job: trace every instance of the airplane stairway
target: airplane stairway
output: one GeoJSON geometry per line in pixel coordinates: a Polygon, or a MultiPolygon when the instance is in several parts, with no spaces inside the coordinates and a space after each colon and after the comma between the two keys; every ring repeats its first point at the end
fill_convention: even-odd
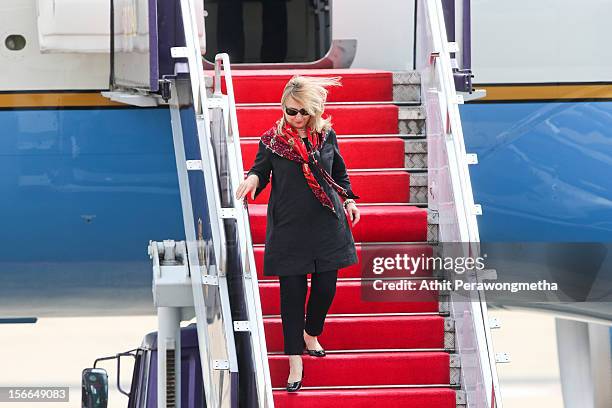
{"type": "MultiPolygon", "coordinates": [[[[174,399],[181,389],[179,321],[196,317],[203,386],[208,407],[250,406],[309,407],[364,407],[373,404],[419,408],[482,407],[501,408],[484,294],[471,292],[471,301],[455,301],[457,294],[429,291],[417,299],[370,301],[363,296],[363,288],[371,288],[371,281],[363,278],[360,266],[378,251],[429,256],[444,242],[469,243],[468,256],[477,256],[479,238],[466,155],[457,105],[461,99],[456,93],[441,3],[436,0],[418,0],[416,71],[399,73],[366,70],[242,71],[231,69],[228,55],[220,54],[215,57],[215,72],[204,71],[197,20],[200,15],[192,0],[180,0],[181,25],[185,35],[171,51],[174,73],[160,78],[161,96],[169,105],[186,242],[152,243],[154,301],[159,313],[160,338],[165,338],[157,364],[158,407],[174,399]],[[301,391],[287,394],[288,359],[283,352],[278,279],[262,276],[268,190],[260,194],[254,202],[233,200],[234,193],[253,163],[260,135],[276,122],[281,113],[278,104],[284,84],[295,73],[342,76],[343,87],[332,89],[325,112],[332,118],[361,212],[361,221],[353,229],[360,263],[340,271],[335,295],[320,342],[329,354],[324,359],[304,355],[305,377],[301,391]]],[[[116,97],[134,104],[159,102],[157,96],[146,98],[139,94],[117,92],[116,97]]],[[[412,279],[439,278],[428,270],[417,270],[412,279]]],[[[467,272],[466,279],[476,281],[482,277],[467,272]]]]}
{"type": "MultiPolygon", "coordinates": [[[[320,342],[329,354],[323,358],[303,355],[306,377],[299,393],[287,393],[284,388],[288,374],[288,358],[282,353],[283,345],[278,279],[263,276],[263,254],[265,249],[266,208],[270,188],[268,187],[248,206],[259,284],[275,405],[296,407],[307,406],[330,407],[341,403],[343,407],[362,407],[375,403],[385,405],[436,408],[462,406],[462,393],[458,391],[459,368],[454,353],[453,325],[444,296],[421,302],[367,302],[360,297],[361,263],[340,270],[336,292],[320,342]]],[[[332,116],[341,152],[346,162],[354,191],[360,196],[361,221],[352,228],[360,261],[368,251],[393,243],[404,251],[425,251],[436,238],[436,225],[428,221],[427,202],[426,141],[423,134],[424,116],[419,100],[418,75],[409,72],[403,73],[349,69],[345,70],[273,71],[234,71],[233,75],[244,170],[248,170],[254,161],[260,135],[279,117],[278,101],[285,83],[293,74],[342,76],[343,87],[330,90],[326,113],[332,116]]]]}

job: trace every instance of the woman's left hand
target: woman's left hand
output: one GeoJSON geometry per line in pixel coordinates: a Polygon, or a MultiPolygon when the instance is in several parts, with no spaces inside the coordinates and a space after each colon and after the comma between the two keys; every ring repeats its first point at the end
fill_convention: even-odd
{"type": "Polygon", "coordinates": [[[359,222],[360,218],[360,211],[354,203],[350,203],[346,206],[346,210],[352,223],[352,226],[354,226],[359,222]]]}

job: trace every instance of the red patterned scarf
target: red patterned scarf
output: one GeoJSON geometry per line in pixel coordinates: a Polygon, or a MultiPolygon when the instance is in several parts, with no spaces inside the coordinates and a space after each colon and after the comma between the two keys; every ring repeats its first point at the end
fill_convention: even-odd
{"type": "Polygon", "coordinates": [[[301,169],[309,187],[317,199],[326,207],[336,214],[333,204],[326,192],[323,190],[314,176],[308,164],[312,157],[312,162],[317,168],[325,180],[345,199],[350,197],[354,198],[360,198],[356,195],[350,196],[346,189],[336,183],[333,179],[317,161],[314,154],[323,144],[327,137],[327,132],[319,133],[312,131],[308,126],[307,131],[307,138],[312,147],[309,153],[306,146],[294,128],[286,124],[281,134],[277,135],[277,126],[272,127],[263,135],[261,139],[265,146],[282,157],[302,164],[301,169]]]}

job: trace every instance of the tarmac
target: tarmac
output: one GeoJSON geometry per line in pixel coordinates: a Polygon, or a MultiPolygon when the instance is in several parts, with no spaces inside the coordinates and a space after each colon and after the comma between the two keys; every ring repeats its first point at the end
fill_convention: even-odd
{"type": "MultiPolygon", "coordinates": [[[[0,325],[2,344],[0,351],[0,387],[56,386],[69,387],[69,402],[56,403],[44,402],[44,408],[81,407],[80,375],[83,368],[92,367],[95,358],[112,355],[138,347],[145,333],[158,329],[156,316],[129,316],[131,317],[42,318],[35,324],[0,325]]],[[[495,352],[508,352],[511,359],[510,363],[498,364],[498,371],[504,408],[563,408],[557,358],[554,318],[550,315],[533,312],[500,311],[490,310],[490,317],[497,317],[502,323],[502,327],[493,331],[495,352]]],[[[109,372],[109,408],[127,407],[127,397],[120,393],[116,386],[116,362],[104,362],[100,365],[109,372]]],[[[129,391],[132,369],[129,359],[123,359],[122,364],[122,387],[129,391]]],[[[0,402],[0,408],[25,407],[24,403],[14,403],[0,402]]]]}

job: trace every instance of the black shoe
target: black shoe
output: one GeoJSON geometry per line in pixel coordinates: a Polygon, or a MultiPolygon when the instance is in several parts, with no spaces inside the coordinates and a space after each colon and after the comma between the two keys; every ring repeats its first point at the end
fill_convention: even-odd
{"type": "Polygon", "coordinates": [[[308,355],[316,357],[322,357],[326,356],[326,353],[324,349],[320,350],[311,350],[306,348],[306,344],[305,341],[303,343],[308,355]]]}
{"type": "Polygon", "coordinates": [[[301,388],[303,379],[304,379],[304,367],[303,365],[302,372],[302,378],[298,381],[290,383],[288,381],[286,388],[287,391],[289,392],[293,392],[297,391],[301,388]]]}

